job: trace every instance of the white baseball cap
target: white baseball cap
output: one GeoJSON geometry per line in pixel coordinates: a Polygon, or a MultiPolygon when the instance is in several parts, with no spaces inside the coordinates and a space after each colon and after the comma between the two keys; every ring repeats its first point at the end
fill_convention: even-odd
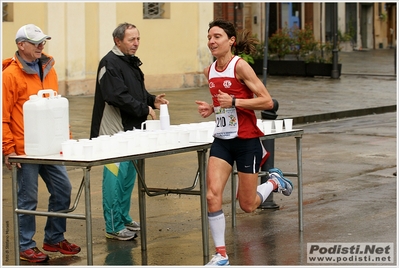
{"type": "Polygon", "coordinates": [[[39,44],[43,42],[44,40],[48,40],[52,38],[51,37],[43,33],[43,31],[37,26],[33,24],[28,24],[23,26],[17,31],[16,36],[16,43],[17,43],[21,41],[28,41],[35,44],[39,44]]]}

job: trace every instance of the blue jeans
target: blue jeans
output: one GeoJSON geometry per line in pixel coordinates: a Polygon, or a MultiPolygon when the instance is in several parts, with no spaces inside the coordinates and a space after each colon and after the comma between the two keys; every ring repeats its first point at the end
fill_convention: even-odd
{"type": "MultiPolygon", "coordinates": [[[[36,210],[38,201],[38,174],[43,179],[50,194],[48,207],[48,211],[56,211],[68,209],[70,204],[71,186],[65,166],[53,165],[21,164],[22,167],[17,171],[18,191],[18,208],[28,210],[36,210]]],[[[36,229],[35,215],[19,214],[20,244],[20,250],[23,251],[36,246],[36,243],[33,239],[36,229]]],[[[63,234],[66,230],[66,218],[56,217],[48,217],[44,231],[45,230],[44,243],[55,244],[65,239],[63,234]]]]}

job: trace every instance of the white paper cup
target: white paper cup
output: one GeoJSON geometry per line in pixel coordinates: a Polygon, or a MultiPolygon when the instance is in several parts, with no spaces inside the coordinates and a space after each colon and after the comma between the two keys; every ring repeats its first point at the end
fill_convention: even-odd
{"type": "Polygon", "coordinates": [[[121,155],[125,155],[128,153],[129,145],[128,147],[129,141],[127,138],[123,137],[118,137],[118,154],[121,155]]]}
{"type": "Polygon", "coordinates": [[[83,142],[76,142],[74,143],[73,144],[73,155],[77,157],[82,157],[83,155],[83,142]]]}
{"type": "Polygon", "coordinates": [[[149,151],[153,151],[157,149],[158,143],[158,133],[154,132],[153,133],[149,133],[146,137],[146,146],[145,148],[149,151]]]}
{"type": "Polygon", "coordinates": [[[93,158],[94,152],[94,147],[92,143],[88,142],[84,142],[83,145],[83,156],[85,159],[89,159],[93,158]]]}
{"type": "Polygon", "coordinates": [[[111,137],[108,141],[107,147],[108,151],[106,151],[106,155],[110,155],[115,156],[119,155],[119,138],[123,138],[119,135],[121,134],[116,134],[112,136],[111,137]]]}
{"type": "Polygon", "coordinates": [[[167,144],[167,130],[160,130],[156,132],[157,134],[157,145],[161,148],[165,148],[167,144]]]}
{"type": "Polygon", "coordinates": [[[166,133],[167,144],[173,147],[177,145],[179,141],[179,131],[176,129],[168,129],[166,133]]]}
{"type": "Polygon", "coordinates": [[[69,141],[62,142],[61,146],[62,148],[62,153],[63,157],[68,158],[72,157],[73,153],[73,143],[78,141],[74,140],[67,140],[69,141]]]}
{"type": "Polygon", "coordinates": [[[124,138],[128,141],[127,152],[130,154],[137,152],[138,145],[140,144],[140,140],[139,133],[138,131],[129,131],[125,132],[124,138]]]}
{"type": "Polygon", "coordinates": [[[262,120],[261,119],[257,119],[257,126],[264,134],[264,129],[262,120]]]}
{"type": "Polygon", "coordinates": [[[199,132],[199,142],[208,142],[209,140],[209,132],[207,128],[203,128],[205,129],[200,129],[199,132]]]}
{"type": "Polygon", "coordinates": [[[272,120],[264,120],[263,122],[263,126],[264,134],[270,134],[272,132],[272,128],[273,122],[272,120]]]}
{"type": "Polygon", "coordinates": [[[127,150],[128,154],[132,154],[137,152],[138,150],[138,142],[137,142],[138,140],[134,138],[129,137],[128,139],[127,137],[128,145],[127,150]]]}
{"type": "Polygon", "coordinates": [[[190,131],[186,130],[181,130],[179,134],[179,145],[182,146],[188,145],[190,140],[190,131]]]}
{"type": "Polygon", "coordinates": [[[292,130],[293,120],[294,119],[284,119],[284,124],[285,130],[289,131],[292,130]]]}
{"type": "Polygon", "coordinates": [[[102,156],[106,156],[110,154],[112,143],[111,145],[110,139],[111,141],[111,136],[105,135],[101,135],[103,136],[99,136],[98,138],[100,149],[100,153],[102,156]]]}
{"type": "Polygon", "coordinates": [[[189,138],[189,142],[194,142],[198,141],[199,131],[199,130],[195,128],[192,128],[188,130],[190,134],[189,138]]]}
{"type": "Polygon", "coordinates": [[[285,121],[281,120],[274,120],[275,132],[277,133],[282,132],[283,128],[283,122],[285,121]]]}
{"type": "Polygon", "coordinates": [[[97,137],[98,138],[93,138],[92,137],[91,142],[93,145],[94,149],[93,153],[95,154],[93,155],[100,155],[101,153],[101,146],[99,138],[97,137]]]}

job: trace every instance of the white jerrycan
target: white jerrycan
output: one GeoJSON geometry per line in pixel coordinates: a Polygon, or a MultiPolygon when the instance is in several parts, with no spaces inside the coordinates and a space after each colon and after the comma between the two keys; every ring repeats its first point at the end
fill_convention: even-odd
{"type": "Polygon", "coordinates": [[[25,154],[32,156],[41,156],[46,155],[59,154],[61,150],[61,143],[69,139],[69,103],[67,99],[58,94],[54,90],[48,89],[38,91],[37,95],[31,95],[28,101],[25,102],[23,106],[24,128],[24,132],[25,154]]]}

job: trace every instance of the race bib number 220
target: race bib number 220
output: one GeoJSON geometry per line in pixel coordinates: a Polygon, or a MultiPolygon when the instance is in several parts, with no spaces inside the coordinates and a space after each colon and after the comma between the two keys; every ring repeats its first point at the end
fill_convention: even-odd
{"type": "Polygon", "coordinates": [[[232,139],[238,136],[238,121],[236,108],[226,108],[216,107],[214,108],[216,119],[216,125],[215,129],[214,136],[215,137],[222,139],[232,139]]]}

